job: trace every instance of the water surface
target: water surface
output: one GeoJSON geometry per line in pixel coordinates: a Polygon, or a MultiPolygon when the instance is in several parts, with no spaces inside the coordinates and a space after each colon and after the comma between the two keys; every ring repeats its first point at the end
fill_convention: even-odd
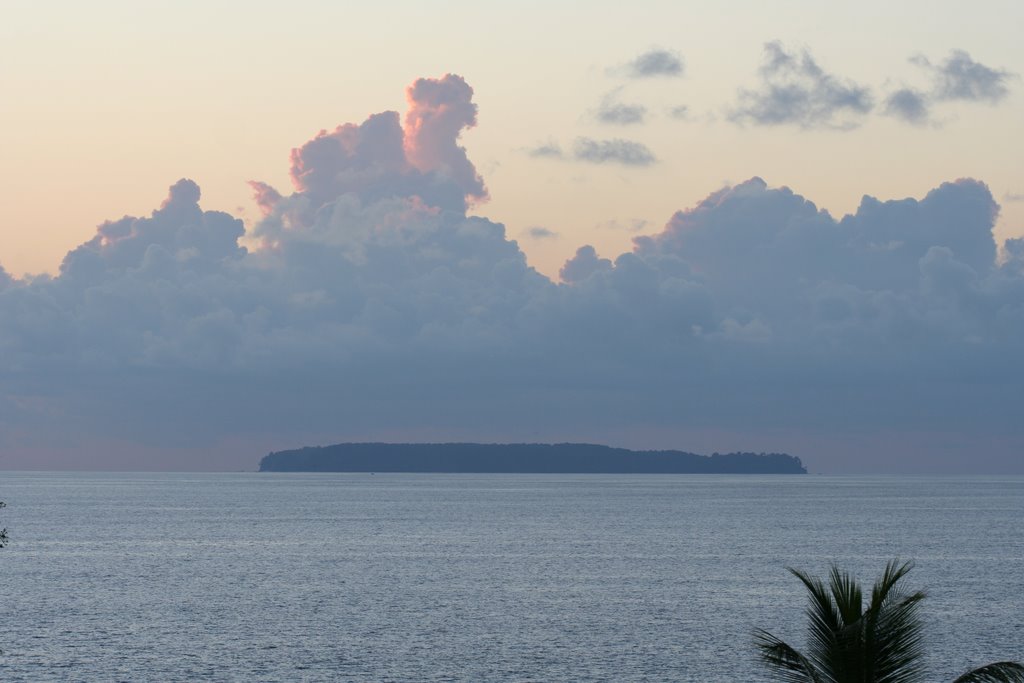
{"type": "Polygon", "coordinates": [[[822,572],[833,559],[871,580],[894,555],[918,561],[910,582],[929,591],[925,607],[934,680],[949,680],[965,668],[995,659],[1024,657],[1024,478],[871,478],[798,476],[628,475],[109,474],[1,473],[0,498],[10,504],[0,517],[13,539],[0,554],[0,680],[327,681],[763,681],[752,656],[751,631],[760,626],[802,645],[804,595],[785,565],[822,572]]]}

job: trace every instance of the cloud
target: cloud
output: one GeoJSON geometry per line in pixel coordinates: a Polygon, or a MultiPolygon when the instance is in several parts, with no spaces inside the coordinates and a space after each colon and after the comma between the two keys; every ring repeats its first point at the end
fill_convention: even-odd
{"type": "Polygon", "coordinates": [[[638,104],[627,104],[616,102],[609,96],[602,100],[595,113],[595,117],[599,122],[616,125],[631,125],[644,123],[647,113],[647,108],[638,104]]]}
{"type": "Polygon", "coordinates": [[[685,70],[684,58],[677,52],[663,49],[652,49],[639,55],[617,71],[623,72],[626,77],[633,79],[639,79],[655,77],[683,77],[685,70]]]}
{"type": "Polygon", "coordinates": [[[556,239],[560,236],[557,232],[541,226],[535,226],[530,228],[526,231],[526,235],[531,239],[538,240],[547,240],[556,239]]]}
{"type": "Polygon", "coordinates": [[[1014,76],[1008,71],[990,68],[973,60],[967,52],[953,49],[945,61],[938,65],[933,64],[925,57],[921,55],[911,58],[911,62],[925,69],[931,74],[933,82],[931,89],[926,91],[905,87],[895,91],[888,96],[885,103],[884,114],[914,125],[924,125],[930,121],[932,108],[938,104],[953,101],[983,102],[995,105],[1004,100],[1009,92],[1009,82],[1014,76]]]}
{"type": "Polygon", "coordinates": [[[410,164],[422,172],[438,172],[457,182],[468,197],[477,200],[487,199],[487,193],[483,181],[466,155],[466,149],[456,144],[461,132],[476,125],[477,107],[472,101],[473,90],[460,76],[449,74],[440,79],[419,78],[406,91],[409,107],[405,117],[404,148],[410,164]]]}
{"type": "Polygon", "coordinates": [[[612,262],[608,259],[598,257],[595,248],[589,245],[585,245],[577,250],[575,256],[567,261],[560,270],[559,276],[563,282],[579,282],[587,279],[599,272],[610,272],[613,268],[612,262]]]}
{"type": "Polygon", "coordinates": [[[935,65],[922,55],[912,58],[911,62],[929,71],[934,79],[932,97],[938,101],[964,101],[997,104],[1003,101],[1009,93],[1009,82],[1014,76],[1010,71],[992,68],[973,60],[968,52],[961,50],[952,50],[949,55],[942,63],[935,65]]]}
{"type": "Polygon", "coordinates": [[[634,233],[640,232],[646,229],[650,226],[650,222],[645,219],[639,219],[635,218],[627,221],[621,221],[617,219],[610,219],[600,222],[596,227],[603,229],[608,229],[618,231],[624,231],[634,233]]]}
{"type": "Polygon", "coordinates": [[[564,159],[564,154],[561,148],[556,142],[549,142],[540,144],[532,148],[526,150],[527,154],[531,157],[535,158],[564,159]]]}
{"type": "MultiPolygon", "coordinates": [[[[473,165],[457,142],[462,131],[476,124],[476,106],[470,101],[472,90],[461,77],[449,74],[440,79],[420,79],[407,89],[408,108],[404,129],[396,112],[377,113],[360,124],[345,124],[330,132],[322,131],[313,139],[291,152],[291,178],[296,189],[307,203],[306,210],[314,211],[337,196],[351,193],[374,200],[389,197],[418,197],[433,205],[461,211],[468,203],[486,200],[487,192],[473,165]]],[[[256,193],[256,200],[264,211],[277,200],[277,191],[263,183],[251,183],[256,193]]]]}
{"type": "Polygon", "coordinates": [[[712,194],[695,208],[675,214],[660,234],[635,239],[641,254],[673,254],[700,267],[703,278],[721,298],[735,298],[751,309],[766,311],[786,304],[778,295],[789,288],[793,292],[809,283],[840,283],[867,291],[908,292],[919,287],[919,263],[932,247],[946,247],[959,262],[984,276],[995,268],[996,245],[991,233],[998,209],[987,187],[977,181],[963,180],[944,184],[922,199],[885,202],[864,196],[856,213],[837,220],[788,188],[772,189],[759,177],[712,194]],[[773,283],[768,289],[756,286],[756,282],[773,283]]]}
{"type": "Polygon", "coordinates": [[[651,150],[641,143],[617,138],[605,140],[597,140],[586,137],[580,137],[575,140],[573,148],[573,160],[594,164],[603,164],[608,163],[639,167],[649,166],[656,163],[657,159],[651,150]]]}
{"type": "Polygon", "coordinates": [[[623,126],[641,124],[645,122],[648,112],[645,106],[638,104],[626,104],[617,100],[624,89],[619,87],[604,95],[598,106],[593,112],[594,118],[601,123],[623,126]]]}
{"type": "Polygon", "coordinates": [[[671,118],[681,121],[688,121],[691,117],[690,107],[687,105],[679,105],[669,109],[668,114],[671,118]]]}
{"type": "Polygon", "coordinates": [[[915,125],[923,125],[930,119],[929,102],[926,94],[910,88],[902,88],[889,95],[886,99],[884,111],[885,115],[894,117],[915,125]]]}
{"type": "Polygon", "coordinates": [[[264,217],[272,212],[274,207],[282,198],[281,193],[271,186],[261,181],[247,181],[253,192],[253,199],[264,217]]]}
{"type": "Polygon", "coordinates": [[[807,50],[788,52],[780,42],[774,41],[764,45],[764,59],[759,71],[761,85],[757,90],[740,89],[736,103],[728,115],[736,123],[762,125],[796,125],[802,128],[830,128],[844,130],[857,127],[873,107],[873,98],[869,89],[854,82],[828,73],[814,59],[807,50]]]}
{"type": "Polygon", "coordinates": [[[635,167],[646,167],[656,163],[657,159],[653,152],[642,143],[618,138],[602,140],[585,137],[577,137],[569,154],[564,152],[558,143],[549,142],[527,150],[527,154],[533,158],[573,161],[590,164],[612,164],[635,167]]]}
{"type": "Polygon", "coordinates": [[[203,208],[197,183],[180,179],[151,214],[104,222],[91,239],[69,251],[57,275],[15,279],[0,270],[0,444],[5,466],[39,467],[36,454],[47,453],[49,467],[250,467],[269,449],[339,440],[591,440],[646,447],[794,450],[817,470],[1022,471],[1024,370],[1018,360],[1024,337],[1024,241],[1011,238],[998,250],[992,231],[999,208],[985,184],[967,178],[944,183],[919,199],[881,200],[865,196],[853,214],[835,218],[798,193],[756,178],[718,190],[691,207],[679,210],[655,233],[636,237],[628,252],[602,256],[591,246],[581,246],[555,282],[535,271],[501,224],[466,212],[484,185],[459,157],[458,136],[472,120],[460,81],[446,77],[410,98],[415,124],[389,111],[318,134],[293,152],[291,194],[253,185],[264,217],[246,233],[240,219],[203,208]],[[969,444],[937,457],[933,444],[969,444]],[[821,446],[814,453],[798,449],[811,441],[821,446]]]}
{"type": "Polygon", "coordinates": [[[1003,200],[1009,202],[1024,202],[1024,193],[1006,192],[1003,196],[1003,200]]]}

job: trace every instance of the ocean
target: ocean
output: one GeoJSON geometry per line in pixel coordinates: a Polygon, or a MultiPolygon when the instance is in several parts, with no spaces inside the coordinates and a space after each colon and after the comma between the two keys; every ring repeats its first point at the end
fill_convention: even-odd
{"type": "Polygon", "coordinates": [[[763,627],[799,646],[803,644],[805,595],[787,565],[823,574],[833,560],[870,583],[894,556],[917,561],[906,585],[926,589],[927,646],[933,681],[950,680],[969,667],[1000,659],[1024,659],[1024,477],[951,478],[704,475],[530,475],[5,473],[0,473],[0,526],[7,526],[12,541],[0,554],[0,681],[764,681],[754,656],[752,631],[763,627]]]}

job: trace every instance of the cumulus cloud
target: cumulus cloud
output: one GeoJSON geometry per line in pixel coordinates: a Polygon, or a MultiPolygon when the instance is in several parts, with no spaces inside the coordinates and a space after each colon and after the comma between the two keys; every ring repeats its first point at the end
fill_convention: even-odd
{"type": "Polygon", "coordinates": [[[788,51],[778,40],[764,44],[764,60],[759,71],[761,82],[759,89],[740,89],[737,102],[728,114],[733,122],[760,125],[797,125],[803,128],[824,128],[847,129],[857,127],[873,107],[873,98],[869,88],[826,72],[807,51],[788,51]]]}
{"type": "Polygon", "coordinates": [[[176,467],[167,453],[205,453],[188,466],[251,467],[266,450],[305,443],[352,439],[592,440],[647,447],[794,450],[819,470],[1016,470],[1024,436],[1018,413],[1024,394],[1019,352],[1024,339],[1024,240],[1006,240],[997,261],[992,229],[999,209],[986,185],[966,178],[943,184],[919,199],[881,200],[865,196],[854,213],[837,219],[797,193],[756,178],[716,191],[616,257],[583,245],[563,267],[557,283],[535,271],[501,224],[466,213],[484,187],[456,141],[472,120],[460,79],[447,77],[410,91],[411,119],[390,111],[319,134],[292,153],[293,192],[286,194],[256,182],[253,190],[264,214],[242,248],[243,223],[229,214],[202,209],[200,188],[191,180],[179,180],[152,214],[105,222],[91,239],[69,252],[56,276],[16,279],[0,272],[0,451],[10,466],[39,466],[32,454],[51,453],[53,466],[109,465],[108,454],[121,449],[120,466],[176,467]],[[937,443],[970,445],[939,457],[930,448],[937,443]],[[870,446],[837,458],[849,442],[870,446]],[[811,434],[820,451],[800,450],[811,434]]]}
{"type": "Polygon", "coordinates": [[[613,267],[611,260],[598,257],[596,250],[591,245],[586,245],[579,248],[574,257],[568,260],[560,270],[559,276],[563,282],[578,282],[587,279],[596,273],[611,271],[613,267]]]}
{"type": "Polygon", "coordinates": [[[684,75],[685,65],[681,54],[675,51],[655,48],[641,54],[622,67],[616,70],[631,79],[640,79],[656,77],[680,77],[684,75]]]}
{"type": "MultiPolygon", "coordinates": [[[[720,297],[737,300],[742,306],[768,317],[769,310],[800,303],[794,298],[779,298],[780,291],[795,293],[811,284],[839,283],[865,291],[908,292],[919,287],[919,263],[935,245],[947,248],[956,260],[983,276],[995,267],[996,245],[991,232],[998,209],[987,187],[975,181],[963,180],[942,185],[919,201],[910,199],[886,202],[864,196],[857,212],[838,221],[806,199],[785,188],[771,190],[761,178],[756,178],[712,194],[695,208],[675,214],[660,234],[636,238],[639,254],[674,254],[699,267],[703,278],[720,297]],[[769,289],[753,287],[754,282],[771,282],[769,289]]],[[[788,333],[798,332],[790,325],[788,333]]]]}
{"type": "Polygon", "coordinates": [[[411,165],[423,172],[438,172],[457,182],[467,196],[475,200],[486,199],[487,193],[483,181],[466,155],[466,150],[456,143],[463,129],[474,127],[477,122],[477,106],[472,101],[473,90],[460,76],[449,74],[440,79],[420,78],[407,89],[408,110],[405,119],[404,144],[406,155],[411,165]]]}
{"type": "MultiPolygon", "coordinates": [[[[307,211],[314,211],[338,196],[350,194],[373,200],[391,197],[418,197],[432,205],[455,210],[464,209],[467,203],[487,199],[487,190],[458,140],[462,131],[476,124],[476,105],[471,102],[472,90],[461,77],[449,74],[440,79],[420,79],[407,89],[408,111],[403,129],[398,112],[386,112],[372,116],[360,124],[345,124],[332,131],[321,131],[314,139],[291,152],[291,178],[296,191],[302,195],[307,211]]],[[[256,199],[263,210],[278,200],[278,192],[265,184],[253,182],[256,199]]]]}
{"type": "Polygon", "coordinates": [[[608,163],[639,167],[648,166],[656,163],[657,159],[651,150],[641,143],[634,141],[616,138],[605,140],[597,140],[586,137],[580,137],[575,140],[573,148],[573,158],[578,161],[594,164],[604,164],[608,163]]]}
{"type": "Polygon", "coordinates": [[[261,212],[265,216],[271,213],[274,207],[282,198],[281,193],[270,185],[260,181],[249,181],[248,183],[253,192],[253,198],[261,212]]]}

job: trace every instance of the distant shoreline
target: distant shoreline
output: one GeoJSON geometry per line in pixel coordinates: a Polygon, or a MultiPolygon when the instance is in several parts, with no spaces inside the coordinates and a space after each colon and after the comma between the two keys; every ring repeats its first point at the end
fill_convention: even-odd
{"type": "Polygon", "coordinates": [[[624,474],[807,474],[800,458],[782,453],[738,453],[703,455],[674,450],[638,451],[592,444],[572,443],[549,444],[411,443],[343,443],[328,446],[308,447],[271,453],[260,460],[259,472],[397,472],[420,473],[525,473],[578,474],[587,473],[624,474]]]}

